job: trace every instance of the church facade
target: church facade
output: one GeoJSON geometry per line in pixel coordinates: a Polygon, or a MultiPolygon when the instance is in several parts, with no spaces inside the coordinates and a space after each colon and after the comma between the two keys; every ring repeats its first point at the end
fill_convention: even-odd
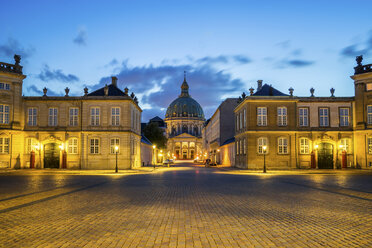
{"type": "Polygon", "coordinates": [[[22,96],[22,87],[23,81],[26,77],[22,72],[22,67],[20,63],[20,57],[15,55],[15,64],[0,63],[0,167],[9,168],[47,168],[92,169],[114,169],[117,155],[119,169],[127,169],[139,167],[141,163],[140,147],[141,141],[140,121],[142,111],[134,94],[128,95],[128,88],[123,91],[117,87],[117,77],[112,77],[112,83],[91,93],[85,87],[83,96],[69,96],[69,89],[65,88],[66,96],[48,96],[46,87],[43,96],[22,96]]]}
{"type": "Polygon", "coordinates": [[[203,110],[198,102],[193,99],[189,94],[189,88],[185,75],[181,88],[181,93],[178,98],[173,101],[169,106],[166,112],[166,115],[164,120],[167,124],[166,135],[168,139],[167,144],[167,150],[168,156],[176,159],[193,160],[202,157],[202,130],[205,119],[203,110]]]}

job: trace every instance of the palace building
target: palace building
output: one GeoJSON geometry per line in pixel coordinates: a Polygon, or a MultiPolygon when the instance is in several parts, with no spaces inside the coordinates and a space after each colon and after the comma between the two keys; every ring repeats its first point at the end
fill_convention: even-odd
{"type": "Polygon", "coordinates": [[[46,87],[43,96],[22,96],[22,87],[23,81],[26,77],[22,72],[22,67],[20,63],[20,56],[15,55],[15,64],[0,63],[0,167],[11,168],[67,168],[90,169],[115,169],[116,156],[117,152],[119,169],[138,168],[141,164],[140,146],[141,142],[140,120],[142,111],[134,94],[129,95],[127,87],[123,92],[117,86],[117,78],[113,76],[111,84],[90,93],[86,87],[83,96],[69,96],[69,89],[65,88],[66,96],[48,96],[46,87]]]}
{"type": "Polygon", "coordinates": [[[239,99],[239,103],[235,110],[235,165],[240,168],[253,169],[262,169],[265,160],[265,164],[268,169],[313,168],[325,169],[346,168],[372,168],[372,65],[362,65],[362,57],[358,55],[355,74],[351,77],[354,81],[355,97],[334,97],[334,88],[330,89],[331,97],[318,97],[314,95],[314,88],[310,89],[311,97],[298,97],[293,95],[293,89],[289,88],[289,94],[285,94],[266,84],[262,86],[262,80],[258,81],[257,92],[251,87],[249,97],[244,94],[239,99]]]}
{"type": "Polygon", "coordinates": [[[189,87],[186,81],[186,74],[184,80],[181,86],[181,93],[178,98],[173,101],[169,106],[166,112],[165,120],[167,128],[166,136],[168,137],[167,146],[168,155],[177,159],[196,159],[197,157],[202,155],[202,128],[205,121],[203,110],[199,103],[192,98],[189,94],[189,87]]]}

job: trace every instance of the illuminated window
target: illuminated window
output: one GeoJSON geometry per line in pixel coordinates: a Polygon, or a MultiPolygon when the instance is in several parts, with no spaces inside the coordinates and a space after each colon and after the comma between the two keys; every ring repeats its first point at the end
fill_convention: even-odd
{"type": "Polygon", "coordinates": [[[27,120],[28,126],[36,126],[37,124],[37,108],[29,108],[28,111],[28,122],[27,120]]]}
{"type": "Polygon", "coordinates": [[[9,147],[10,139],[8,138],[1,138],[0,136],[0,153],[7,154],[9,153],[9,147]]]}
{"type": "MultiPolygon", "coordinates": [[[[264,154],[264,151],[263,146],[266,146],[267,147],[268,141],[266,137],[261,137],[263,138],[258,138],[258,140],[257,145],[258,143],[258,147],[257,149],[259,154],[264,154]]],[[[266,154],[268,149],[268,148],[266,148],[266,154]]]]}
{"type": "Polygon", "coordinates": [[[99,139],[97,138],[93,138],[95,139],[90,139],[90,154],[99,154],[99,139]]]}
{"type": "Polygon", "coordinates": [[[112,107],[111,110],[111,121],[113,126],[119,126],[120,124],[120,108],[118,107],[112,107]]]}
{"type": "Polygon", "coordinates": [[[372,154],[372,138],[370,137],[366,140],[368,140],[368,154],[372,154]]]}
{"type": "Polygon", "coordinates": [[[49,112],[48,125],[51,126],[57,126],[58,122],[57,116],[58,114],[58,109],[56,108],[49,108],[49,112]]]}
{"type": "Polygon", "coordinates": [[[287,154],[288,152],[288,139],[286,138],[279,138],[278,141],[278,153],[281,154],[287,154]]]}
{"type": "Polygon", "coordinates": [[[243,151],[242,140],[240,140],[239,143],[240,150],[239,153],[242,154],[243,154],[243,151]]]}
{"type": "Polygon", "coordinates": [[[77,154],[78,152],[78,139],[76,138],[72,138],[68,140],[68,153],[71,154],[77,154]]]}
{"type": "Polygon", "coordinates": [[[77,126],[78,124],[78,115],[79,109],[77,108],[70,108],[69,113],[69,125],[72,126],[77,126]]]}
{"type": "Polygon", "coordinates": [[[344,150],[346,150],[347,153],[350,153],[350,139],[346,138],[344,138],[340,140],[341,149],[344,150]]]}
{"type": "Polygon", "coordinates": [[[260,126],[267,126],[267,108],[265,107],[258,107],[257,110],[257,125],[260,126]]]}
{"type": "Polygon", "coordinates": [[[100,108],[98,107],[92,107],[91,110],[91,125],[94,126],[99,126],[100,124],[100,108]]]}
{"type": "Polygon", "coordinates": [[[287,108],[285,107],[278,107],[277,110],[278,122],[278,126],[286,126],[287,124],[287,108]]]}
{"type": "Polygon", "coordinates": [[[239,141],[236,141],[236,154],[239,155],[239,141]]]}
{"type": "Polygon", "coordinates": [[[0,124],[9,124],[9,106],[7,105],[1,105],[0,103],[0,124]]]}
{"type": "Polygon", "coordinates": [[[111,154],[115,154],[116,153],[115,146],[118,146],[119,150],[118,149],[118,153],[120,153],[120,139],[118,138],[112,138],[110,141],[110,152],[111,154]]]}
{"type": "Polygon", "coordinates": [[[368,125],[372,125],[372,105],[368,105],[367,108],[367,121],[368,125]]]}
{"type": "Polygon", "coordinates": [[[349,126],[349,108],[341,108],[339,109],[340,115],[340,126],[349,126]]]}
{"type": "Polygon", "coordinates": [[[308,126],[308,108],[299,108],[299,126],[302,127],[308,126]]]}
{"type": "Polygon", "coordinates": [[[244,139],[243,142],[243,154],[246,154],[246,139],[244,139]]]}
{"type": "Polygon", "coordinates": [[[300,154],[309,154],[309,139],[305,138],[300,138],[300,154]]]}
{"type": "Polygon", "coordinates": [[[35,151],[35,145],[37,145],[37,143],[38,143],[36,139],[32,138],[27,138],[26,141],[26,154],[30,154],[32,152],[30,151],[35,151]]]}
{"type": "Polygon", "coordinates": [[[320,127],[328,127],[329,125],[329,109],[327,108],[319,108],[319,123],[320,127]]]}

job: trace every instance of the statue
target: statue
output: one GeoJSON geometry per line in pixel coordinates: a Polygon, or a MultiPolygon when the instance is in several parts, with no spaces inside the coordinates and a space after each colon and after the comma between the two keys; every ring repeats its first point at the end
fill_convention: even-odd
{"type": "Polygon", "coordinates": [[[132,97],[130,98],[134,98],[135,96],[136,95],[132,92],[130,96],[132,97]]]}
{"type": "Polygon", "coordinates": [[[311,97],[315,97],[314,96],[315,89],[313,88],[310,89],[311,97]]]}
{"type": "Polygon", "coordinates": [[[254,93],[254,88],[252,86],[249,90],[250,92],[251,97],[254,93]]]}
{"type": "Polygon", "coordinates": [[[47,88],[45,86],[43,90],[44,95],[42,96],[48,96],[46,95],[47,93],[47,88]]]}
{"type": "Polygon", "coordinates": [[[86,86],[84,89],[84,96],[87,96],[88,94],[88,88],[86,86]]]}
{"type": "Polygon", "coordinates": [[[126,87],[124,90],[125,95],[128,95],[129,89],[126,87]]]}
{"type": "Polygon", "coordinates": [[[287,90],[289,90],[290,96],[293,96],[293,91],[295,90],[291,87],[287,90]]]}
{"type": "Polygon", "coordinates": [[[242,98],[245,99],[246,97],[246,95],[244,91],[242,94],[242,98]]]}
{"type": "Polygon", "coordinates": [[[356,56],[356,61],[358,66],[362,66],[363,56],[364,55],[359,55],[361,56],[356,56]]]}
{"type": "Polygon", "coordinates": [[[69,89],[67,86],[65,89],[65,93],[66,93],[65,97],[66,97],[70,96],[68,95],[70,90],[69,89]]]}
{"type": "Polygon", "coordinates": [[[15,65],[19,66],[17,65],[20,65],[21,56],[16,54],[14,55],[15,65]]]}
{"type": "Polygon", "coordinates": [[[334,96],[335,89],[333,88],[330,89],[331,95],[331,97],[335,97],[334,96]]]}

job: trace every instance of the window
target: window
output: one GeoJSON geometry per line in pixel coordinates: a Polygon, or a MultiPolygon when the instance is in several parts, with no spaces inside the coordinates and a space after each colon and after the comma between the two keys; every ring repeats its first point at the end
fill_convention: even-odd
{"type": "Polygon", "coordinates": [[[100,122],[100,108],[96,107],[92,107],[94,108],[91,108],[91,125],[94,126],[99,126],[100,122]]]}
{"type": "Polygon", "coordinates": [[[308,108],[299,108],[299,125],[300,127],[304,127],[309,125],[308,122],[308,108]]]}
{"type": "Polygon", "coordinates": [[[77,126],[78,124],[78,115],[79,109],[77,108],[70,108],[69,113],[69,125],[72,126],[77,126]]]}
{"type": "Polygon", "coordinates": [[[58,110],[57,108],[49,108],[49,112],[48,125],[51,126],[57,126],[57,120],[58,122],[57,118],[58,110]]]}
{"type": "Polygon", "coordinates": [[[239,143],[240,150],[239,153],[242,154],[243,154],[243,151],[242,140],[240,140],[239,143]]]}
{"type": "Polygon", "coordinates": [[[345,127],[345,126],[349,126],[349,108],[341,108],[339,109],[340,119],[340,126],[345,127]]]}
{"type": "Polygon", "coordinates": [[[115,146],[118,146],[119,150],[118,148],[118,153],[120,153],[120,139],[118,138],[112,138],[110,141],[110,152],[111,154],[115,154],[116,153],[115,146]]]}
{"type": "Polygon", "coordinates": [[[367,123],[368,125],[372,125],[372,105],[368,105],[367,108],[367,123]]]}
{"type": "Polygon", "coordinates": [[[350,140],[346,138],[344,138],[340,140],[341,150],[341,151],[345,150],[348,153],[350,153],[350,140]]]}
{"type": "Polygon", "coordinates": [[[95,139],[90,139],[90,154],[99,154],[99,139],[97,138],[93,138],[95,139]]]}
{"type": "Polygon", "coordinates": [[[10,90],[10,84],[6,83],[0,83],[0,90],[5,90],[3,89],[7,90],[10,90]]]}
{"type": "Polygon", "coordinates": [[[372,137],[368,138],[368,154],[372,154],[372,138],[370,138],[372,137]]]}
{"type": "Polygon", "coordinates": [[[236,117],[236,130],[239,130],[239,114],[237,114],[236,117]]]}
{"type": "Polygon", "coordinates": [[[76,138],[72,138],[68,140],[68,153],[71,154],[77,154],[78,152],[78,139],[76,138]]]}
{"type": "MultiPolygon", "coordinates": [[[[264,154],[264,151],[263,146],[266,146],[267,147],[267,142],[268,144],[267,139],[268,138],[262,137],[264,138],[259,138],[258,141],[258,153],[260,154],[264,154]]],[[[267,148],[266,149],[266,153],[268,152],[268,148],[267,148]]]]}
{"type": "Polygon", "coordinates": [[[243,112],[243,125],[245,129],[246,126],[246,109],[244,109],[243,112]]]}
{"type": "Polygon", "coordinates": [[[244,139],[243,142],[243,154],[246,154],[246,139],[244,139]]]}
{"type": "Polygon", "coordinates": [[[0,124],[9,124],[9,106],[7,105],[0,105],[0,124]]]}
{"type": "Polygon", "coordinates": [[[305,138],[300,138],[300,154],[309,154],[309,139],[305,138]]]}
{"type": "Polygon", "coordinates": [[[288,152],[288,139],[286,138],[279,138],[278,141],[278,153],[281,154],[287,154],[288,152]]]}
{"type": "Polygon", "coordinates": [[[9,138],[0,138],[0,153],[3,153],[8,154],[9,152],[9,138]]]}
{"type": "Polygon", "coordinates": [[[243,115],[241,111],[239,115],[239,121],[240,119],[239,123],[240,127],[238,128],[242,129],[243,125],[242,123],[243,121],[243,117],[242,119],[243,115]]]}
{"type": "Polygon", "coordinates": [[[277,108],[278,120],[278,126],[286,126],[287,124],[287,108],[285,107],[279,107],[277,108]]]}
{"type": "Polygon", "coordinates": [[[119,126],[120,124],[120,108],[118,107],[112,107],[111,110],[112,125],[115,126],[119,126]]]}
{"type": "Polygon", "coordinates": [[[266,126],[267,124],[267,108],[265,107],[258,107],[257,110],[257,125],[260,126],[266,126]]]}
{"type": "Polygon", "coordinates": [[[35,151],[35,145],[37,145],[37,140],[33,138],[27,138],[26,141],[26,154],[30,154],[32,152],[30,151],[35,151]]]}
{"type": "Polygon", "coordinates": [[[37,124],[37,109],[35,108],[29,108],[28,111],[28,126],[36,126],[37,124]]]}
{"type": "Polygon", "coordinates": [[[322,127],[328,127],[329,125],[329,109],[327,108],[319,108],[319,125],[322,127]]]}
{"type": "Polygon", "coordinates": [[[236,154],[239,155],[239,141],[236,141],[236,154]]]}

